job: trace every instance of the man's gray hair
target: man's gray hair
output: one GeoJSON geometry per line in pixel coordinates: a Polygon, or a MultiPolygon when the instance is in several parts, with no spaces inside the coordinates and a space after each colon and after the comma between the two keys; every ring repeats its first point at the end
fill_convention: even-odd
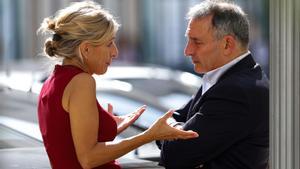
{"type": "Polygon", "coordinates": [[[212,25],[215,32],[215,38],[219,39],[226,35],[231,35],[235,37],[240,42],[243,47],[248,47],[249,41],[249,22],[246,15],[240,7],[232,3],[225,2],[221,2],[205,0],[199,4],[192,7],[189,11],[187,15],[187,19],[191,20],[195,19],[199,19],[207,16],[212,15],[212,25]]]}

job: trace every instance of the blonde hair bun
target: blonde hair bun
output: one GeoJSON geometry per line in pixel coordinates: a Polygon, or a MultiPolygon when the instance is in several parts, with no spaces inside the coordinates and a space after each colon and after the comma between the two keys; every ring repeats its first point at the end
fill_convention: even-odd
{"type": "Polygon", "coordinates": [[[114,36],[118,29],[119,25],[111,14],[107,11],[102,8],[98,3],[91,1],[85,1],[81,2],[76,2],[65,8],[58,11],[55,16],[46,18],[43,21],[38,31],[40,32],[47,33],[51,35],[45,42],[44,47],[44,51],[46,55],[53,57],[53,56],[57,57],[68,58],[76,57],[76,49],[82,41],[88,41],[93,44],[102,44],[108,41],[114,36]]]}

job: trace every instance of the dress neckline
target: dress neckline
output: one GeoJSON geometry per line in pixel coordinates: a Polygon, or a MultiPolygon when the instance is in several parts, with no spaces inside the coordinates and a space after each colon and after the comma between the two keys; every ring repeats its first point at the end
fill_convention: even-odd
{"type": "Polygon", "coordinates": [[[62,65],[56,64],[55,66],[55,70],[54,68],[55,72],[57,70],[68,68],[80,70],[83,72],[84,72],[82,69],[76,66],[72,65],[62,65]]]}

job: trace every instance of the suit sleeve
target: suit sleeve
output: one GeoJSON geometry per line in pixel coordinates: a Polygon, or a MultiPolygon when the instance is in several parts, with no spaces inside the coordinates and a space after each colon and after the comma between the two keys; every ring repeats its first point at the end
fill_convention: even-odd
{"type": "Polygon", "coordinates": [[[199,137],[195,139],[184,140],[166,141],[163,142],[161,154],[161,162],[164,166],[173,168],[194,167],[204,163],[209,160],[217,156],[223,152],[236,142],[244,137],[251,126],[251,117],[249,117],[248,107],[245,96],[243,92],[239,92],[233,96],[231,89],[224,91],[220,91],[223,96],[217,96],[211,95],[205,98],[205,100],[199,110],[184,124],[183,128],[186,130],[191,130],[196,131],[199,135],[199,137]]]}
{"type": "MultiPolygon", "coordinates": [[[[191,98],[189,102],[180,108],[180,109],[176,110],[176,112],[178,112],[173,114],[173,118],[178,122],[180,123],[185,122],[187,117],[187,113],[189,109],[193,99],[191,98]]],[[[162,145],[162,143],[165,141],[161,140],[156,140],[155,142],[158,148],[161,149],[162,145]]]]}

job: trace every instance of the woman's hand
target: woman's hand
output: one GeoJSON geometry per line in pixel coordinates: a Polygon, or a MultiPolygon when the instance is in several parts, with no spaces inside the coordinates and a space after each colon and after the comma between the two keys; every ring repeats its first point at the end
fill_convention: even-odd
{"type": "Polygon", "coordinates": [[[121,116],[117,116],[113,115],[113,107],[109,102],[108,107],[108,112],[111,113],[115,120],[117,124],[117,134],[119,134],[127,128],[137,120],[145,110],[146,109],[146,105],[142,106],[135,111],[126,115],[121,116]]]}
{"type": "Polygon", "coordinates": [[[157,120],[149,129],[145,131],[145,134],[153,140],[165,140],[184,139],[188,139],[195,138],[199,136],[198,133],[190,130],[189,131],[185,131],[178,127],[173,127],[168,124],[167,121],[172,115],[174,111],[172,110],[171,110],[157,120]]]}

